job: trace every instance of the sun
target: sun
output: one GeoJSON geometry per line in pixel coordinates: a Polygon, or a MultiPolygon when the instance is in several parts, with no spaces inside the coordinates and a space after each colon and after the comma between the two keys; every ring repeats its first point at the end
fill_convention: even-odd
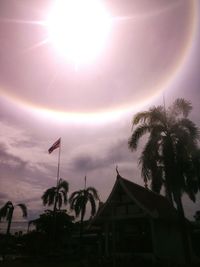
{"type": "Polygon", "coordinates": [[[93,62],[98,57],[105,46],[111,27],[111,18],[105,6],[100,0],[58,0],[54,2],[47,18],[46,24],[48,31],[48,37],[51,43],[53,43],[60,54],[70,62],[77,66],[93,62]]]}

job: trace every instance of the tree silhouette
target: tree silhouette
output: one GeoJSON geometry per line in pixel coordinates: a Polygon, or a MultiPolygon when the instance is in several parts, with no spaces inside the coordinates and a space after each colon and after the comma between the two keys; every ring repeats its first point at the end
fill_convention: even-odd
{"type": "MultiPolygon", "coordinates": [[[[45,212],[44,213],[39,215],[39,218],[31,221],[28,223],[36,226],[36,230],[40,232],[44,233],[50,236],[52,232],[52,228],[55,226],[54,223],[54,212],[51,210],[45,210],[45,212]]],[[[69,229],[72,228],[72,222],[74,219],[74,217],[69,215],[66,210],[57,210],[56,213],[57,224],[56,225],[57,229],[56,230],[57,236],[58,234],[60,236],[64,234],[62,233],[69,232],[69,229]]]]}
{"type": "Polygon", "coordinates": [[[200,139],[198,127],[190,120],[187,118],[192,109],[191,103],[183,99],[176,99],[174,103],[166,110],[164,106],[153,107],[146,111],[137,113],[134,117],[132,122],[133,126],[137,126],[133,131],[128,143],[131,150],[136,150],[138,146],[139,141],[144,135],[149,134],[148,138],[141,155],[139,163],[142,167],[140,171],[146,185],[149,179],[153,191],[159,192],[164,185],[166,195],[173,205],[173,199],[176,204],[183,231],[185,232],[185,219],[183,207],[181,199],[183,192],[187,193],[191,200],[195,201],[195,195],[199,188],[200,175],[199,166],[200,159],[199,152],[198,142],[200,139]]]}
{"type": "Polygon", "coordinates": [[[22,203],[14,205],[13,204],[11,201],[9,201],[1,208],[0,213],[0,219],[2,218],[6,218],[7,222],[8,222],[7,229],[7,235],[11,234],[10,233],[10,231],[13,215],[13,214],[15,207],[20,207],[21,211],[22,211],[22,215],[23,217],[27,217],[27,209],[26,205],[22,203]]]}
{"type": "Polygon", "coordinates": [[[54,205],[54,212],[55,212],[58,206],[59,211],[63,203],[66,205],[67,203],[67,195],[69,186],[67,181],[60,179],[59,178],[58,184],[56,187],[52,187],[48,189],[43,193],[42,198],[43,204],[44,206],[48,205],[49,206],[54,205]]]}
{"type": "Polygon", "coordinates": [[[76,217],[79,217],[80,215],[80,241],[81,243],[83,228],[83,221],[85,216],[86,208],[87,204],[89,203],[91,207],[91,211],[90,213],[92,218],[96,213],[96,200],[99,200],[99,198],[97,190],[93,187],[89,187],[84,189],[76,191],[72,193],[69,199],[69,202],[71,210],[74,210],[76,217]]]}
{"type": "Polygon", "coordinates": [[[170,200],[174,199],[177,205],[179,196],[181,196],[183,192],[187,193],[192,200],[195,201],[195,195],[198,189],[200,178],[200,169],[199,171],[200,156],[198,144],[199,138],[199,130],[193,122],[187,118],[188,115],[192,108],[191,104],[187,101],[183,99],[178,99],[166,110],[161,106],[151,108],[147,111],[137,113],[134,117],[133,122],[133,126],[138,125],[129,140],[129,148],[133,150],[137,149],[139,140],[147,133],[149,133],[149,137],[143,150],[139,162],[142,167],[141,174],[146,184],[148,180],[151,180],[152,191],[160,192],[163,185],[165,187],[167,196],[170,200]]]}

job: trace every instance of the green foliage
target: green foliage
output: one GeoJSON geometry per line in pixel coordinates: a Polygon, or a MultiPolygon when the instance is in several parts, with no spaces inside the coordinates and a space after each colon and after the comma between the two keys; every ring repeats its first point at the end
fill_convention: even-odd
{"type": "Polygon", "coordinates": [[[200,151],[198,146],[200,138],[199,129],[188,117],[192,109],[192,106],[190,102],[180,98],[175,100],[173,104],[166,109],[164,106],[153,107],[146,111],[137,113],[134,117],[132,122],[133,132],[128,143],[129,147],[132,151],[137,149],[140,139],[148,133],[148,138],[140,156],[139,163],[141,167],[141,173],[145,183],[149,180],[151,181],[151,186],[153,191],[160,192],[161,188],[164,187],[166,191],[166,195],[170,198],[176,200],[176,196],[177,194],[181,196],[183,192],[187,193],[191,200],[195,201],[195,195],[200,188],[200,151]]]}
{"type": "Polygon", "coordinates": [[[91,209],[91,216],[94,216],[96,212],[96,202],[94,201],[99,200],[99,198],[98,193],[96,189],[92,187],[88,187],[88,188],[81,190],[73,192],[70,197],[69,200],[71,210],[74,210],[75,212],[76,217],[81,216],[81,221],[83,221],[85,215],[87,202],[88,203],[90,203],[91,209]]]}
{"type": "Polygon", "coordinates": [[[43,204],[44,206],[48,205],[49,206],[54,205],[54,211],[58,208],[58,209],[62,209],[61,208],[64,203],[66,206],[67,202],[67,195],[69,187],[68,182],[64,180],[60,179],[59,178],[58,184],[56,187],[52,187],[48,189],[43,193],[42,198],[43,204]]]}
{"type": "Polygon", "coordinates": [[[137,149],[139,141],[142,137],[148,133],[148,138],[140,157],[139,163],[142,167],[141,173],[146,186],[149,179],[151,182],[151,187],[153,191],[160,192],[162,187],[164,187],[167,197],[173,206],[173,199],[176,204],[182,237],[182,241],[184,249],[185,260],[188,265],[191,262],[190,249],[183,207],[181,198],[183,193],[186,193],[192,201],[195,201],[195,196],[200,187],[200,153],[199,144],[200,138],[199,129],[192,121],[187,118],[192,109],[192,106],[190,102],[180,98],[181,99],[176,99],[172,105],[166,109],[165,107],[161,106],[151,108],[147,111],[137,113],[133,119],[133,132],[128,143],[131,150],[137,149]]]}
{"type": "Polygon", "coordinates": [[[92,187],[87,187],[89,188],[85,188],[82,190],[76,191],[72,193],[69,199],[69,202],[71,210],[74,210],[76,217],[79,217],[80,215],[80,234],[79,253],[81,257],[82,251],[82,243],[83,225],[84,222],[83,222],[85,215],[87,203],[89,203],[91,207],[91,211],[90,212],[92,218],[96,213],[96,203],[95,201],[99,200],[99,198],[98,193],[96,189],[92,187]]]}
{"type": "Polygon", "coordinates": [[[73,227],[74,225],[73,223],[74,217],[69,215],[66,210],[58,210],[54,211],[50,210],[45,210],[45,212],[41,214],[38,219],[29,222],[29,227],[32,223],[36,228],[36,230],[29,231],[25,236],[25,241],[27,253],[33,256],[40,257],[45,257],[47,258],[54,254],[61,253],[67,254],[70,249],[71,240],[73,227]]]}
{"type": "Polygon", "coordinates": [[[14,205],[11,201],[8,201],[0,210],[0,221],[3,217],[4,218],[6,219],[8,223],[7,230],[7,234],[10,234],[10,229],[12,221],[13,214],[15,207],[20,207],[20,208],[22,212],[22,215],[25,219],[27,216],[27,209],[26,205],[22,203],[14,205]]]}
{"type": "Polygon", "coordinates": [[[44,213],[39,216],[39,218],[30,222],[31,223],[36,226],[36,230],[39,232],[45,233],[49,235],[55,230],[57,235],[59,235],[65,232],[69,232],[72,226],[72,222],[74,219],[74,217],[69,215],[66,211],[67,210],[57,210],[55,214],[52,210],[46,210],[44,213]]]}

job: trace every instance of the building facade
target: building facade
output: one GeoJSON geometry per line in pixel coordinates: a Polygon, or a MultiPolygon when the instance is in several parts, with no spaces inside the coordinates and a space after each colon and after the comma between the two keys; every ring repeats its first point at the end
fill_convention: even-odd
{"type": "Polygon", "coordinates": [[[144,259],[149,259],[153,261],[157,261],[161,260],[172,262],[183,262],[184,258],[181,234],[179,227],[178,218],[176,209],[172,206],[166,198],[128,180],[123,178],[118,174],[112,190],[106,202],[101,207],[92,222],[91,227],[98,229],[98,245],[100,255],[104,255],[105,257],[114,256],[116,259],[125,257],[128,258],[140,257],[144,259]]]}

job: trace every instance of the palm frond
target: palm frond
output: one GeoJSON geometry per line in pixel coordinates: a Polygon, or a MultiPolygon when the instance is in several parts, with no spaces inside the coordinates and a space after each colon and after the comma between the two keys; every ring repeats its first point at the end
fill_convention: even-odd
{"type": "Polygon", "coordinates": [[[14,208],[14,207],[11,201],[7,201],[9,202],[6,202],[4,206],[0,209],[0,218],[7,218],[8,220],[9,214],[10,209],[14,208]]]}
{"type": "Polygon", "coordinates": [[[71,203],[75,197],[79,195],[82,191],[83,190],[78,190],[80,191],[75,191],[72,193],[71,194],[69,198],[69,203],[71,203]]]}
{"type": "Polygon", "coordinates": [[[154,171],[152,168],[152,174],[151,187],[152,191],[157,192],[155,193],[160,193],[161,189],[163,185],[163,173],[162,175],[163,170],[161,166],[155,166],[154,171]]]}
{"type": "MultiPolygon", "coordinates": [[[[143,179],[145,184],[147,183],[147,181],[152,179],[151,171],[150,168],[147,167],[145,163],[141,164],[142,166],[141,171],[141,175],[143,179]]],[[[143,160],[144,159],[140,158],[141,162],[143,162],[143,160]]]]}
{"type": "Polygon", "coordinates": [[[143,112],[139,112],[133,117],[132,124],[133,126],[138,124],[141,123],[145,123],[146,121],[149,117],[149,111],[145,111],[143,112]]]}
{"type": "Polygon", "coordinates": [[[149,180],[151,180],[151,186],[152,190],[158,193],[159,193],[163,184],[162,177],[162,168],[160,165],[159,145],[158,143],[159,139],[160,138],[155,135],[154,137],[153,134],[146,144],[141,156],[139,160],[139,164],[142,165],[141,173],[145,183],[149,180]]]}
{"type": "Polygon", "coordinates": [[[145,134],[150,132],[152,128],[148,125],[144,123],[144,124],[141,125],[136,128],[130,138],[128,142],[128,145],[131,150],[133,150],[137,149],[138,143],[141,137],[145,135],[145,134]]]}
{"type": "Polygon", "coordinates": [[[58,191],[57,198],[58,207],[59,211],[62,205],[62,194],[59,192],[58,191]]]}
{"type": "Polygon", "coordinates": [[[196,200],[196,195],[195,197],[196,193],[192,190],[191,190],[187,187],[186,186],[184,192],[185,190],[185,192],[192,201],[195,202],[196,200]]]}
{"type": "Polygon", "coordinates": [[[166,121],[166,114],[163,106],[156,106],[158,107],[153,107],[149,109],[149,124],[161,125],[165,125],[166,121]]]}
{"type": "Polygon", "coordinates": [[[154,107],[156,106],[152,107],[147,111],[142,112],[138,112],[134,117],[132,123],[133,126],[139,124],[139,123],[141,124],[145,123],[149,124],[153,123],[162,122],[164,121],[164,108],[161,106],[154,107]]]}
{"type": "Polygon", "coordinates": [[[194,201],[197,190],[200,190],[200,151],[198,154],[200,137],[200,130],[188,117],[192,109],[191,103],[182,98],[178,98],[174,102],[167,110],[163,106],[153,107],[146,111],[137,113],[133,119],[132,126],[138,125],[133,131],[128,143],[130,149],[133,150],[137,149],[139,141],[143,136],[149,133],[146,145],[145,146],[139,159],[139,164],[141,167],[141,173],[144,180],[145,181],[151,180],[151,184],[152,190],[159,192],[163,184],[170,201],[172,201],[172,196],[177,202],[184,192],[188,194],[190,198],[194,201]]]}
{"type": "Polygon", "coordinates": [[[61,190],[58,192],[62,194],[63,201],[66,206],[67,203],[67,196],[66,191],[62,190],[61,190]]]}
{"type": "Polygon", "coordinates": [[[200,189],[200,149],[196,149],[192,152],[191,159],[193,166],[194,177],[196,178],[198,186],[199,191],[200,189]]]}
{"type": "Polygon", "coordinates": [[[85,209],[86,203],[85,199],[83,195],[79,195],[81,196],[77,197],[74,207],[75,213],[77,218],[80,214],[81,212],[81,216],[84,215],[84,211],[85,209]]]}
{"type": "Polygon", "coordinates": [[[97,190],[93,187],[88,187],[87,189],[76,191],[72,193],[69,199],[70,206],[71,210],[74,210],[75,212],[76,217],[81,216],[81,221],[83,220],[85,215],[87,203],[89,202],[91,206],[91,214],[93,217],[96,211],[96,205],[95,200],[99,200],[99,196],[97,190]]]}
{"type": "Polygon", "coordinates": [[[25,204],[22,203],[15,205],[20,207],[22,211],[22,215],[23,217],[27,217],[27,208],[25,204]]]}
{"type": "Polygon", "coordinates": [[[77,200],[79,197],[79,195],[75,195],[70,201],[69,203],[70,205],[70,209],[73,210],[75,209],[75,207],[77,200]]]}
{"type": "Polygon", "coordinates": [[[88,199],[91,205],[91,214],[93,217],[96,213],[96,205],[93,195],[90,193],[89,192],[88,199]]]}
{"type": "Polygon", "coordinates": [[[83,221],[85,216],[86,210],[86,204],[82,206],[81,213],[81,221],[83,221]]]}
{"type": "Polygon", "coordinates": [[[54,203],[56,195],[57,189],[56,187],[52,187],[48,189],[43,193],[42,197],[43,205],[46,206],[46,205],[50,206],[54,203]]]}
{"type": "Polygon", "coordinates": [[[74,206],[75,216],[78,217],[79,217],[81,211],[81,207],[77,204],[75,205],[74,206]]]}
{"type": "Polygon", "coordinates": [[[100,200],[98,193],[98,191],[93,187],[89,187],[85,190],[89,193],[93,193],[92,194],[95,200],[100,200]]]}
{"type": "Polygon", "coordinates": [[[178,116],[182,114],[185,118],[188,117],[188,116],[192,109],[192,105],[191,102],[188,101],[182,98],[177,98],[179,99],[176,99],[170,108],[171,114],[173,114],[173,116],[178,116]]]}
{"type": "Polygon", "coordinates": [[[66,193],[67,193],[69,189],[69,185],[67,181],[62,179],[60,179],[59,182],[58,186],[58,190],[62,188],[62,190],[63,188],[66,193]]]}
{"type": "Polygon", "coordinates": [[[196,126],[195,123],[194,123],[190,120],[186,118],[182,118],[184,119],[177,120],[177,121],[173,126],[172,131],[176,132],[177,131],[181,129],[183,130],[181,131],[186,131],[190,136],[190,138],[195,139],[199,141],[200,139],[200,131],[199,127],[196,126]]]}

